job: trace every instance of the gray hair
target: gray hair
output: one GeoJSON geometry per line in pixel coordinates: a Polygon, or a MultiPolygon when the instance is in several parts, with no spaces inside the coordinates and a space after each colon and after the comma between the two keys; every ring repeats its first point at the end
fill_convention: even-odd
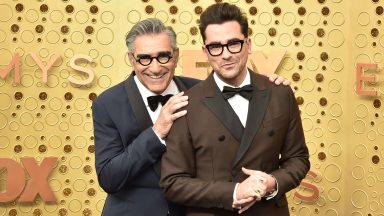
{"type": "Polygon", "coordinates": [[[150,18],[143,20],[135,24],[128,33],[126,37],[126,44],[128,48],[129,52],[133,53],[135,51],[134,42],[137,36],[144,35],[149,35],[153,34],[154,35],[162,33],[166,33],[169,37],[171,41],[171,46],[173,50],[177,50],[176,39],[176,34],[173,29],[169,26],[165,26],[163,22],[156,18],[150,18]]]}

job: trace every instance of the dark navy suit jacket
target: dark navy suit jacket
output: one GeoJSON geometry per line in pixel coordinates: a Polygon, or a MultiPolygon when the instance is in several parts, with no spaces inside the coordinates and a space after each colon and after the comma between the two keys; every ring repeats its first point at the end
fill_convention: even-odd
{"type": "MultiPolygon", "coordinates": [[[[94,125],[96,170],[99,183],[103,190],[108,193],[103,210],[103,215],[108,216],[155,216],[165,216],[169,213],[172,216],[180,216],[184,215],[184,208],[167,202],[159,186],[160,174],[160,162],[162,154],[165,152],[166,148],[160,141],[151,127],[153,124],[150,118],[149,114],[133,78],[135,74],[133,72],[128,79],[105,91],[93,102],[93,119],[94,125]]],[[[199,81],[197,80],[184,77],[175,77],[173,79],[181,92],[191,87],[199,81]]]]}

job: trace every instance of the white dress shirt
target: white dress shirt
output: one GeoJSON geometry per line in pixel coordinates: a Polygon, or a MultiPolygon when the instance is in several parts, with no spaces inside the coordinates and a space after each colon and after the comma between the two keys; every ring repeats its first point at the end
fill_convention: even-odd
{"type": "MultiPolygon", "coordinates": [[[[239,118],[244,128],[245,128],[248,113],[249,103],[248,99],[246,99],[239,94],[237,94],[227,100],[239,118]]],[[[223,90],[224,86],[229,86],[235,88],[239,88],[250,84],[250,77],[248,69],[246,75],[246,76],[242,83],[238,86],[232,86],[224,82],[214,73],[214,79],[217,85],[221,92],[223,90]]]]}
{"type": "MultiPolygon", "coordinates": [[[[162,106],[160,102],[159,105],[155,111],[152,111],[149,106],[148,104],[147,97],[157,95],[149,90],[138,80],[137,76],[134,76],[134,79],[136,84],[138,88],[144,103],[147,109],[151,119],[153,123],[156,122],[157,119],[160,113],[162,106]]],[[[172,79],[169,85],[163,93],[160,94],[164,96],[168,94],[172,94],[174,95],[178,93],[179,93],[179,91],[175,82],[174,81],[172,79]]]]}

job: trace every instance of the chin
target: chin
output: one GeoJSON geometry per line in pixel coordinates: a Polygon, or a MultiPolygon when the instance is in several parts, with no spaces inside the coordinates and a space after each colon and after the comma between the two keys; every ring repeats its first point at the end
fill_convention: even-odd
{"type": "Polygon", "coordinates": [[[159,87],[155,87],[148,89],[154,93],[159,94],[160,94],[165,91],[165,89],[167,88],[163,87],[157,86],[159,87]]]}

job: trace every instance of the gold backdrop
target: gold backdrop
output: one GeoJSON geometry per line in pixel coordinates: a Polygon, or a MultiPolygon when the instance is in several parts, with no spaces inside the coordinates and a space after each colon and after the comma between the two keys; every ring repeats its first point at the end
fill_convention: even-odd
{"type": "MultiPolygon", "coordinates": [[[[98,185],[94,165],[94,147],[91,109],[92,101],[99,93],[125,79],[131,71],[124,39],[127,32],[134,23],[149,17],[156,17],[175,28],[181,53],[177,74],[183,75],[183,53],[201,50],[201,41],[198,29],[199,14],[209,5],[220,0],[136,0],[122,1],[100,0],[63,0],[59,1],[37,0],[1,0],[0,5],[0,70],[4,70],[18,52],[20,56],[20,85],[14,79],[17,75],[10,75],[0,80],[0,158],[8,158],[22,165],[20,158],[30,156],[40,163],[47,157],[58,157],[57,162],[47,180],[57,199],[55,203],[47,203],[38,196],[33,203],[22,203],[17,200],[0,204],[0,215],[100,215],[106,195],[98,185]],[[92,57],[92,62],[82,61],[78,65],[94,72],[95,77],[92,83],[81,86],[67,80],[71,76],[78,80],[86,80],[88,76],[72,68],[69,60],[79,53],[92,57]],[[41,69],[32,56],[34,52],[46,65],[55,54],[61,55],[49,70],[46,83],[41,69]]],[[[384,114],[381,104],[384,75],[381,71],[383,64],[384,30],[382,26],[383,14],[383,0],[230,0],[242,8],[248,14],[253,51],[262,51],[266,54],[279,50],[287,51],[276,73],[292,80],[302,117],[313,173],[305,179],[305,184],[288,194],[291,215],[342,215],[364,216],[369,215],[384,215],[384,169],[382,162],[384,155],[384,114]],[[364,88],[375,88],[379,94],[374,97],[356,95],[356,63],[377,63],[379,70],[372,72],[379,78],[379,82],[367,82],[364,88]],[[307,197],[313,196],[317,190],[319,196],[304,202],[297,194],[307,197]]],[[[5,192],[8,171],[4,169],[0,171],[0,192],[5,192]]],[[[184,74],[206,77],[206,73],[201,74],[201,68],[207,65],[200,62],[196,67],[196,72],[190,71],[184,74]]]]}

